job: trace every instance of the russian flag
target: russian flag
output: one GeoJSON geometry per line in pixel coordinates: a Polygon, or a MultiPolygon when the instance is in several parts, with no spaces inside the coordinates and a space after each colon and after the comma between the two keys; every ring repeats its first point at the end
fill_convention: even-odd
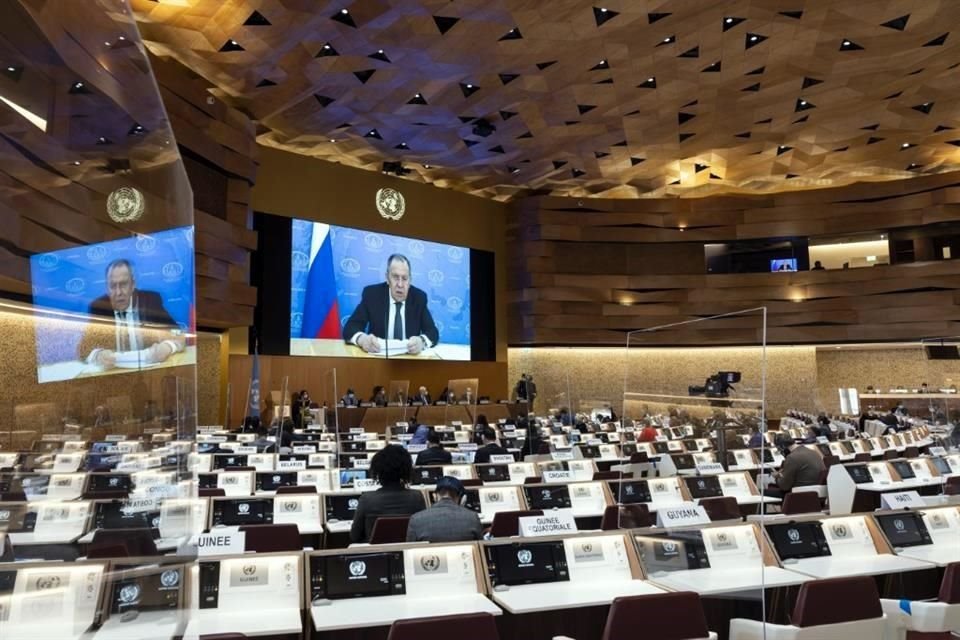
{"type": "Polygon", "coordinates": [[[333,255],[329,224],[314,224],[311,245],[311,256],[303,309],[303,322],[301,332],[302,338],[324,338],[341,339],[341,330],[334,274],[333,255]]]}

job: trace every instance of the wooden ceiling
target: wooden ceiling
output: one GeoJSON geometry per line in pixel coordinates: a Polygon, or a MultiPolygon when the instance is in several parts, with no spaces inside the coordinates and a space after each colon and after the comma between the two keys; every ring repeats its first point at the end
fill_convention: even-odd
{"type": "Polygon", "coordinates": [[[335,0],[131,0],[143,37],[155,54],[176,58],[213,84],[215,93],[259,121],[260,143],[365,169],[381,171],[383,161],[401,162],[414,179],[503,200],[529,194],[620,197],[754,193],[836,186],[864,180],[889,180],[960,169],[960,3],[955,0],[549,0],[335,0]]]}

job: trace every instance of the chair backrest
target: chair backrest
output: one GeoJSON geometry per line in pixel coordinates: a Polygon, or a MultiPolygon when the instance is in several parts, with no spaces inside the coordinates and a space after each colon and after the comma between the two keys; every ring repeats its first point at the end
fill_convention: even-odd
{"type": "Polygon", "coordinates": [[[655,526],[655,517],[650,513],[646,504],[629,504],[627,505],[612,505],[605,508],[601,523],[601,530],[631,529],[655,526]]]}
{"type": "Polygon", "coordinates": [[[872,459],[871,454],[865,452],[863,453],[855,453],[853,461],[857,463],[869,463],[872,459]]]}
{"type": "Polygon", "coordinates": [[[537,476],[529,476],[524,478],[524,484],[537,484],[541,482],[541,478],[537,476]]]}
{"type": "Polygon", "coordinates": [[[632,464],[649,463],[649,457],[647,452],[643,451],[639,451],[634,453],[630,456],[629,462],[632,464]]]}
{"type": "Polygon", "coordinates": [[[199,640],[244,640],[249,637],[241,633],[230,632],[228,633],[202,634],[199,636],[199,640]]]}
{"type": "Polygon", "coordinates": [[[317,494],[317,487],[313,485],[295,485],[293,486],[284,486],[278,487],[276,491],[277,495],[284,494],[317,494]]]}
{"type": "Polygon", "coordinates": [[[242,525],[239,530],[245,533],[245,551],[250,552],[257,552],[261,553],[287,551],[302,551],[302,545],[299,533],[299,527],[295,524],[271,524],[267,525],[242,525]]]}
{"type": "Polygon", "coordinates": [[[810,581],[802,585],[792,614],[792,624],[798,627],[809,627],[849,622],[877,618],[883,615],[876,583],[873,577],[864,576],[810,581]]]}
{"type": "Polygon", "coordinates": [[[945,570],[938,597],[938,601],[949,604],[960,604],[960,562],[948,564],[945,570]]]}
{"type": "Polygon", "coordinates": [[[699,500],[699,505],[703,507],[712,521],[742,519],[742,515],[735,497],[726,496],[722,497],[707,498],[699,500]]]}
{"type": "Polygon", "coordinates": [[[198,488],[198,497],[225,497],[226,494],[224,488],[198,488]]]}
{"type": "Polygon", "coordinates": [[[784,496],[782,506],[782,513],[785,515],[820,512],[822,507],[817,493],[813,491],[797,491],[788,493],[784,496]]]}
{"type": "Polygon", "coordinates": [[[471,478],[467,479],[462,479],[461,482],[464,487],[477,487],[483,485],[483,480],[476,478],[471,478]]]}
{"type": "Polygon", "coordinates": [[[836,464],[840,464],[840,458],[835,455],[824,455],[823,458],[824,465],[828,468],[836,464]]]}
{"type": "Polygon", "coordinates": [[[960,476],[952,476],[947,478],[944,487],[944,493],[947,495],[960,495],[960,476]]]}
{"type": "Polygon", "coordinates": [[[616,598],[611,605],[603,634],[602,640],[633,640],[640,637],[662,640],[686,640],[709,637],[709,632],[699,595],[692,592],[669,593],[616,598]]]}
{"type": "Polygon", "coordinates": [[[406,541],[407,530],[411,516],[390,516],[388,517],[378,517],[375,521],[371,533],[369,544],[380,544],[401,543],[406,541]]]}
{"type": "Polygon", "coordinates": [[[100,558],[116,558],[146,556],[155,556],[159,555],[153,536],[152,530],[145,528],[132,528],[130,529],[100,529],[95,532],[93,539],[87,551],[87,557],[91,559],[100,558]]]}
{"type": "Polygon", "coordinates": [[[883,457],[884,460],[891,460],[900,458],[900,454],[895,450],[891,449],[884,452],[883,457]]]}
{"type": "Polygon", "coordinates": [[[543,515],[543,510],[529,510],[527,511],[503,511],[495,513],[490,529],[490,535],[494,537],[507,537],[519,535],[519,517],[538,516],[543,515]]]}
{"type": "Polygon", "coordinates": [[[496,624],[492,614],[486,613],[470,614],[420,618],[416,619],[400,620],[394,622],[389,631],[388,640],[450,640],[454,638],[458,640],[500,640],[496,624]]]}
{"type": "Polygon", "coordinates": [[[908,458],[914,458],[919,457],[919,448],[916,446],[907,446],[903,453],[903,457],[908,458]]]}

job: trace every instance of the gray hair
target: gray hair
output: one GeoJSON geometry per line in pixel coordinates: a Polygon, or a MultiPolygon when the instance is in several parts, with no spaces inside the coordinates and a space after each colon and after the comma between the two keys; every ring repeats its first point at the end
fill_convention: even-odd
{"type": "Polygon", "coordinates": [[[111,261],[105,269],[105,276],[108,280],[111,271],[116,268],[123,267],[127,268],[132,278],[135,278],[134,270],[132,264],[128,259],[122,258],[111,261]]]}
{"type": "Polygon", "coordinates": [[[394,253],[389,256],[387,260],[387,271],[389,271],[390,266],[394,261],[398,261],[402,262],[412,271],[410,263],[408,259],[404,254],[394,253]]]}

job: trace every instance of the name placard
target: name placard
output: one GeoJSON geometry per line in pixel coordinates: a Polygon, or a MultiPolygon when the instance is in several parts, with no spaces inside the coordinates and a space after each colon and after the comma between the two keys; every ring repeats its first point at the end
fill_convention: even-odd
{"type": "Polygon", "coordinates": [[[515,462],[514,457],[509,454],[494,454],[490,456],[490,462],[497,464],[507,463],[511,463],[515,462]]]}
{"type": "Polygon", "coordinates": [[[818,436],[816,439],[817,443],[822,444],[827,444],[829,441],[827,437],[825,436],[818,436]]]}
{"type": "Polygon", "coordinates": [[[292,448],[293,453],[304,453],[308,454],[316,452],[316,447],[311,445],[297,445],[292,448]]]}
{"type": "Polygon", "coordinates": [[[370,469],[370,460],[365,458],[361,459],[362,458],[354,458],[352,461],[353,468],[358,469],[370,469]]]}
{"type": "Polygon", "coordinates": [[[349,429],[349,433],[352,434],[360,434],[364,432],[363,428],[361,427],[354,427],[349,429]]]}
{"type": "Polygon", "coordinates": [[[242,445],[234,447],[234,452],[238,454],[255,454],[259,452],[256,446],[242,445]]]}
{"type": "Polygon", "coordinates": [[[665,507],[658,508],[657,513],[657,526],[663,528],[673,528],[697,525],[709,524],[710,520],[703,507],[692,503],[685,503],[679,506],[665,507]]]}
{"type": "Polygon", "coordinates": [[[551,454],[552,459],[556,461],[570,460],[574,459],[574,454],[570,449],[565,451],[556,451],[551,454]]]}
{"type": "Polygon", "coordinates": [[[542,480],[546,483],[561,483],[572,482],[574,478],[573,472],[568,470],[550,471],[545,470],[542,474],[542,480]]]}
{"type": "Polygon", "coordinates": [[[199,556],[204,557],[230,555],[239,555],[245,553],[245,533],[240,532],[238,527],[216,529],[212,532],[196,536],[196,542],[199,556]]]}
{"type": "Polygon", "coordinates": [[[697,473],[700,475],[715,475],[725,473],[725,470],[722,464],[714,462],[710,462],[706,463],[697,463],[696,466],[697,473]]]}
{"type": "Polygon", "coordinates": [[[277,470],[282,471],[300,471],[306,469],[306,462],[301,460],[283,460],[277,462],[277,470]]]}
{"type": "Polygon", "coordinates": [[[125,440],[127,436],[123,435],[112,434],[105,436],[105,441],[110,442],[120,442],[125,440]]]}
{"type": "Polygon", "coordinates": [[[353,484],[354,488],[361,491],[365,491],[378,489],[380,485],[373,479],[368,479],[358,478],[353,480],[353,484]]]}
{"type": "Polygon", "coordinates": [[[131,498],[122,504],[121,511],[126,514],[156,511],[160,511],[161,502],[159,498],[155,496],[147,496],[143,497],[131,498]]]}
{"type": "Polygon", "coordinates": [[[927,508],[925,501],[920,496],[917,491],[908,491],[906,492],[894,492],[881,494],[881,498],[882,506],[888,509],[919,508],[927,508]]]}
{"type": "Polygon", "coordinates": [[[577,526],[571,509],[560,509],[541,516],[523,517],[518,520],[520,536],[525,537],[539,537],[572,533],[577,531],[577,526]]]}
{"type": "Polygon", "coordinates": [[[410,444],[406,446],[409,453],[419,453],[427,448],[427,444],[410,444]]]}
{"type": "Polygon", "coordinates": [[[940,446],[939,446],[929,448],[929,453],[934,456],[944,456],[948,454],[945,448],[940,446]]]}
{"type": "Polygon", "coordinates": [[[475,443],[461,443],[458,445],[458,449],[465,452],[474,451],[478,450],[478,445],[475,443]]]}

